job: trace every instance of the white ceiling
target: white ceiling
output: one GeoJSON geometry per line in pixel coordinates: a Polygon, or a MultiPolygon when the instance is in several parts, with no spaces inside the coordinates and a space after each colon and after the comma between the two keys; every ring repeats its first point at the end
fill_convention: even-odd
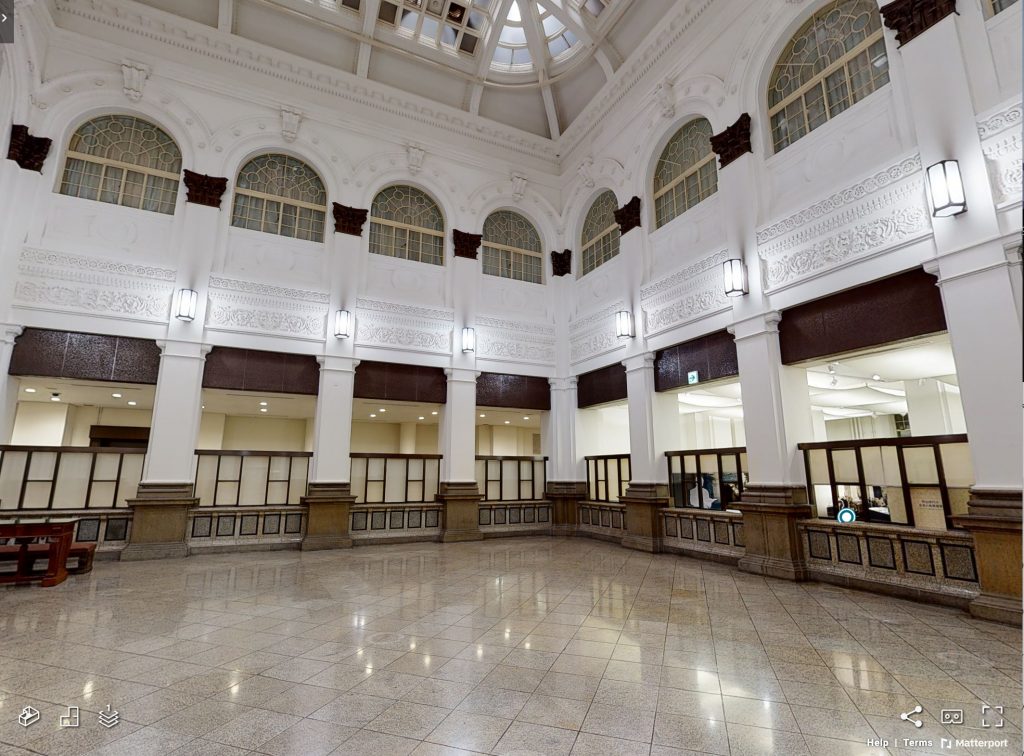
{"type": "Polygon", "coordinates": [[[544,137],[556,139],[605,86],[639,40],[656,27],[675,4],[674,0],[218,0],[137,0],[143,4],[375,81],[544,137]]]}

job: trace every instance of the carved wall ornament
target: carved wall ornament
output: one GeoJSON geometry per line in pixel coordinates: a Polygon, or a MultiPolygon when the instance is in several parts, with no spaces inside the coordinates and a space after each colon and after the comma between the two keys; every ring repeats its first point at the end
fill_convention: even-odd
{"type": "Polygon", "coordinates": [[[41,172],[44,163],[52,143],[50,138],[31,136],[26,125],[12,125],[9,148],[7,158],[15,161],[22,169],[41,172]]]}
{"type": "Polygon", "coordinates": [[[150,73],[150,69],[147,65],[126,59],[121,61],[121,69],[123,77],[123,91],[126,97],[132,102],[136,102],[140,101],[143,95],[143,90],[150,73]]]}
{"type": "Polygon", "coordinates": [[[478,255],[478,251],[482,241],[482,235],[478,234],[471,234],[453,228],[454,255],[458,257],[469,259],[476,260],[478,255]]]}
{"type": "Polygon", "coordinates": [[[637,196],[635,196],[621,208],[614,212],[615,219],[619,226],[620,234],[624,235],[633,229],[641,227],[641,199],[637,196]]]}
{"type": "Polygon", "coordinates": [[[881,7],[881,12],[886,27],[895,31],[900,47],[926,31],[947,16],[956,12],[956,0],[896,0],[881,7]]]}
{"type": "Polygon", "coordinates": [[[676,109],[675,104],[676,100],[674,88],[674,81],[670,79],[666,79],[655,88],[655,98],[663,118],[668,119],[674,118],[676,109]]]}
{"type": "Polygon", "coordinates": [[[289,107],[283,106],[280,111],[281,119],[281,131],[283,139],[287,142],[294,142],[298,135],[299,128],[303,117],[303,113],[295,109],[289,107]]]}
{"type": "Polygon", "coordinates": [[[511,176],[513,198],[517,202],[521,201],[525,193],[527,187],[528,181],[527,177],[518,173],[513,173],[511,176]]]}
{"type": "Polygon", "coordinates": [[[333,205],[333,213],[335,221],[335,232],[360,237],[368,215],[368,210],[359,208],[348,207],[335,202],[333,205]]]}
{"type": "Polygon", "coordinates": [[[592,173],[593,165],[593,157],[587,157],[580,165],[577,170],[578,175],[586,188],[593,188],[596,183],[592,173]]]}
{"type": "Polygon", "coordinates": [[[567,249],[562,252],[551,251],[552,270],[552,274],[557,277],[571,275],[572,259],[573,254],[571,250],[567,249]]]}
{"type": "Polygon", "coordinates": [[[422,147],[412,144],[406,144],[407,168],[413,176],[417,174],[422,170],[423,163],[425,156],[425,152],[422,147]]]}
{"type": "Polygon", "coordinates": [[[737,121],[722,132],[711,137],[712,148],[719,158],[720,168],[723,168],[744,154],[752,151],[751,138],[751,117],[747,112],[739,117],[737,121]]]}
{"type": "Polygon", "coordinates": [[[185,169],[183,173],[183,179],[187,189],[187,202],[216,208],[220,208],[222,197],[227,188],[228,178],[216,177],[201,174],[185,169]]]}

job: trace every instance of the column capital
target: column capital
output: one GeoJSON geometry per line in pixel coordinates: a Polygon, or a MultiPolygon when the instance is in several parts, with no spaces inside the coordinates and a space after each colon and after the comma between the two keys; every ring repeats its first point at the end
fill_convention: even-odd
{"type": "Polygon", "coordinates": [[[444,372],[449,383],[456,382],[476,383],[476,380],[482,372],[463,368],[444,368],[444,372]]]}
{"type": "Polygon", "coordinates": [[[736,122],[721,132],[712,136],[710,140],[713,150],[719,158],[719,169],[722,169],[745,154],[752,152],[751,133],[751,116],[747,113],[743,113],[736,122]]]}
{"type": "Polygon", "coordinates": [[[627,358],[620,363],[625,367],[627,373],[648,369],[653,370],[656,355],[652,352],[645,352],[627,358]]]}
{"type": "Polygon", "coordinates": [[[186,187],[187,193],[186,202],[194,204],[219,209],[221,205],[222,197],[227,188],[228,179],[224,177],[216,177],[199,173],[187,169],[183,171],[183,181],[186,187]]]}
{"type": "Polygon", "coordinates": [[[13,345],[15,339],[24,331],[23,326],[11,324],[0,324],[0,344],[13,345]]]}
{"type": "Polygon", "coordinates": [[[326,371],[353,372],[360,363],[360,360],[354,358],[330,355],[320,355],[315,358],[320,366],[321,372],[326,371]]]}
{"type": "Polygon", "coordinates": [[[161,357],[178,357],[205,361],[206,356],[213,348],[213,344],[168,339],[155,341],[161,352],[161,357]]]}
{"type": "Polygon", "coordinates": [[[335,223],[335,232],[354,236],[361,237],[363,228],[368,216],[368,210],[364,209],[345,206],[336,202],[332,204],[335,223]]]}
{"type": "Polygon", "coordinates": [[[727,327],[727,331],[734,336],[736,341],[765,334],[778,333],[778,325],[783,317],[781,312],[772,310],[747,317],[736,321],[727,327]]]}
{"type": "Polygon", "coordinates": [[[576,390],[578,383],[578,378],[575,376],[564,378],[549,378],[548,381],[552,391],[557,391],[576,390]]]}

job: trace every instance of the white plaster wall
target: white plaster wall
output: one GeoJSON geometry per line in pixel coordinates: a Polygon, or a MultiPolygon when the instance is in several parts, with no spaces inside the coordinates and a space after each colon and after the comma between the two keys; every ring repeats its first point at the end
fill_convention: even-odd
{"type": "Polygon", "coordinates": [[[628,411],[624,402],[613,405],[583,409],[577,413],[577,450],[580,457],[609,454],[628,454],[630,450],[628,411]]]}
{"type": "Polygon", "coordinates": [[[227,450],[294,451],[306,451],[306,421],[302,419],[280,418],[264,418],[227,416],[224,423],[223,439],[221,448],[227,450]]]}
{"type": "Polygon", "coordinates": [[[12,437],[12,445],[32,445],[59,446],[63,443],[68,406],[59,403],[19,402],[12,437]]]}

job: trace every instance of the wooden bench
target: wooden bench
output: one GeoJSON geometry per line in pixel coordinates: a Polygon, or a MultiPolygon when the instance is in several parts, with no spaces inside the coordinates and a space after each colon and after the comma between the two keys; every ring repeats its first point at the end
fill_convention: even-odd
{"type": "MultiPolygon", "coordinates": [[[[0,542],[3,546],[4,558],[15,561],[16,568],[13,573],[0,573],[0,584],[21,584],[39,581],[44,588],[61,584],[68,576],[67,563],[70,549],[74,540],[75,526],[79,520],[73,518],[44,520],[25,520],[10,522],[0,522],[0,542]],[[34,571],[33,566],[37,560],[43,558],[47,561],[45,571],[34,571]],[[7,541],[13,541],[15,545],[7,546],[7,541]]],[[[78,570],[91,565],[91,555],[79,561],[78,570]]]]}
{"type": "MultiPolygon", "coordinates": [[[[67,566],[68,574],[83,574],[91,571],[96,549],[96,544],[73,542],[68,553],[68,560],[77,559],[75,567],[67,566]]],[[[50,548],[48,544],[30,544],[27,549],[27,553],[23,559],[24,566],[31,572],[35,572],[35,562],[49,559],[50,548]]],[[[0,546],[0,563],[9,562],[17,562],[21,553],[21,546],[0,546]]]]}

